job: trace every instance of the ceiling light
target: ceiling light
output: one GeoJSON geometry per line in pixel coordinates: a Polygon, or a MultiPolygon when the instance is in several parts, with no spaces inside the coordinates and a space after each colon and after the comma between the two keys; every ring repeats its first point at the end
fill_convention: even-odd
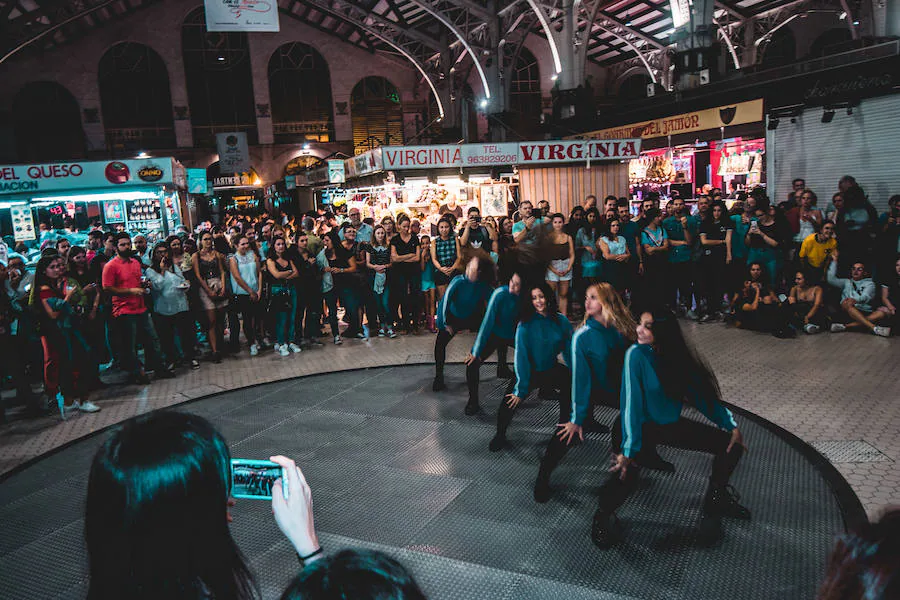
{"type": "Polygon", "coordinates": [[[844,11],[840,13],[839,18],[841,20],[845,20],[847,16],[847,12],[845,11],[844,11]]]}
{"type": "Polygon", "coordinates": [[[149,154],[148,153],[144,151],[140,151],[137,156],[138,159],[142,159],[149,158],[149,154]]]}
{"type": "Polygon", "coordinates": [[[485,108],[488,106],[488,100],[486,99],[482,99],[479,104],[480,108],[484,109],[485,108]]]}
{"type": "Polygon", "coordinates": [[[855,26],[859,26],[860,24],[861,23],[857,20],[855,20],[851,23],[855,26]]]}
{"type": "Polygon", "coordinates": [[[218,56],[217,59],[217,61],[224,62],[226,60],[224,56],[218,56]]]}
{"type": "Polygon", "coordinates": [[[558,78],[559,77],[555,74],[554,73],[551,77],[552,82],[553,81],[556,81],[558,78]]]}

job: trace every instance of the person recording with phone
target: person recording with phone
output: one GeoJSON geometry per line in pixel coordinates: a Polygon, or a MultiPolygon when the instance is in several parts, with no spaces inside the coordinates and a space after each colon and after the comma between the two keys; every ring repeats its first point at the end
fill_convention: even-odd
{"type": "Polygon", "coordinates": [[[155,245],[150,255],[150,266],[145,272],[151,286],[151,296],[153,300],[153,320],[163,351],[167,358],[167,369],[174,370],[178,354],[175,342],[176,335],[180,344],[183,363],[189,363],[192,369],[199,369],[199,364],[194,353],[195,341],[196,337],[193,318],[189,310],[187,293],[191,285],[185,278],[181,269],[176,267],[171,257],[168,244],[163,240],[155,245]]]}
{"type": "Polygon", "coordinates": [[[519,244],[526,242],[526,238],[533,239],[536,235],[540,226],[549,222],[547,218],[533,208],[533,204],[529,200],[525,200],[520,203],[518,210],[521,220],[513,224],[512,232],[514,243],[519,244]]]}
{"type": "Polygon", "coordinates": [[[489,229],[483,225],[479,208],[474,205],[467,210],[467,218],[464,222],[462,229],[459,235],[460,246],[464,248],[480,249],[488,253],[495,251],[494,245],[497,237],[497,233],[495,229],[489,229]]]}

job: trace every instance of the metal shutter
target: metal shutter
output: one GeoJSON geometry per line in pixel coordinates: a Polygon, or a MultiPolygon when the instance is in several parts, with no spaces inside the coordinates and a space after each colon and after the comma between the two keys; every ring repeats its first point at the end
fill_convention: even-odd
{"type": "Polygon", "coordinates": [[[832,123],[821,123],[823,108],[808,108],[792,124],[789,118],[781,118],[777,130],[767,132],[767,180],[771,198],[777,203],[786,199],[791,190],[791,183],[794,178],[804,178],[807,184],[819,197],[819,208],[824,210],[837,190],[838,181],[844,174],[855,177],[879,212],[886,211],[889,196],[900,193],[900,183],[897,179],[900,136],[900,95],[891,95],[862,101],[860,106],[854,107],[852,115],[846,115],[846,109],[837,109],[832,123]]]}

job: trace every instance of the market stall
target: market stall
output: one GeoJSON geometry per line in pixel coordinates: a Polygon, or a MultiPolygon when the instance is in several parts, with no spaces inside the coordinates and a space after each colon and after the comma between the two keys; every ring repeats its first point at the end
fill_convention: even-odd
{"type": "Polygon", "coordinates": [[[471,206],[478,206],[484,216],[507,215],[517,199],[549,200],[554,210],[567,212],[588,193],[601,194],[626,185],[625,161],[640,154],[640,140],[544,141],[486,144],[465,144],[378,148],[372,152],[381,154],[379,165],[383,171],[377,183],[357,185],[352,177],[327,186],[328,171],[324,168],[310,173],[309,185],[323,185],[317,195],[323,204],[359,206],[365,216],[380,218],[385,214],[404,212],[432,220],[449,211],[461,216],[471,206]]]}
{"type": "Polygon", "coordinates": [[[707,187],[718,187],[729,193],[732,182],[740,189],[765,184],[764,156],[765,144],[763,133],[763,100],[752,100],[638,123],[634,123],[586,133],[582,137],[604,139],[639,135],[644,143],[643,152],[628,163],[628,190],[635,207],[649,192],[658,192],[665,202],[676,194],[690,203],[707,187]]]}
{"type": "Polygon", "coordinates": [[[132,233],[168,233],[182,223],[181,203],[186,183],[184,168],[174,158],[147,158],[149,159],[12,165],[0,166],[0,229],[3,235],[13,235],[15,242],[36,240],[39,223],[45,223],[54,229],[60,229],[69,218],[77,228],[84,230],[95,220],[111,226],[119,226],[132,233]]]}

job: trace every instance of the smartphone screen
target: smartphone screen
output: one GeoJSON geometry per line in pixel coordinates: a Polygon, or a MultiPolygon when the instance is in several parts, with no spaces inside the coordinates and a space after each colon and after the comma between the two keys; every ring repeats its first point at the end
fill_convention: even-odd
{"type": "MultiPolygon", "coordinates": [[[[282,467],[274,462],[263,460],[241,459],[232,459],[231,463],[232,475],[232,497],[239,498],[268,500],[272,499],[272,489],[275,481],[282,477],[282,467]]],[[[283,478],[283,491],[287,500],[287,478],[283,478]]]]}

